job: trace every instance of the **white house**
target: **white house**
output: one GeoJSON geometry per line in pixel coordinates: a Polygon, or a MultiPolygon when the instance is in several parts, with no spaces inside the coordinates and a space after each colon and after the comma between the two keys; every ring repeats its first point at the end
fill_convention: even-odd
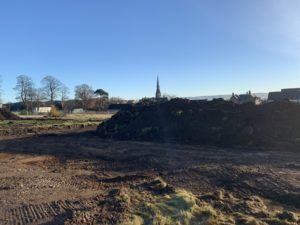
{"type": "Polygon", "coordinates": [[[36,107],[35,109],[34,107],[34,112],[37,113],[50,113],[51,109],[51,107],[36,107]]]}
{"type": "Polygon", "coordinates": [[[247,94],[235,95],[233,92],[231,98],[230,97],[230,101],[235,103],[238,104],[254,103],[256,105],[260,105],[262,102],[262,100],[258,97],[252,94],[250,90],[249,92],[245,93],[247,94]]]}

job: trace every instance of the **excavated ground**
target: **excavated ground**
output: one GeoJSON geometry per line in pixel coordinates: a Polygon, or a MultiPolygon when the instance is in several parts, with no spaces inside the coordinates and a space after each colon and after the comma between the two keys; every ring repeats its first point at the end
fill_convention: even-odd
{"type": "Polygon", "coordinates": [[[50,225],[69,224],[155,224],[174,224],[175,220],[187,224],[299,224],[300,200],[300,153],[296,151],[248,148],[224,148],[196,145],[162,144],[145,142],[113,141],[100,139],[92,130],[81,131],[64,134],[51,134],[26,137],[0,139],[0,224],[7,225],[45,224],[50,225]]]}
{"type": "Polygon", "coordinates": [[[0,108],[0,121],[3,120],[19,120],[20,118],[7,110],[2,108],[0,108]]]}
{"type": "Polygon", "coordinates": [[[128,110],[121,111],[115,115],[109,120],[99,125],[98,130],[98,135],[103,138],[110,138],[120,140],[128,140],[149,141],[170,143],[193,144],[205,144],[223,146],[270,146],[274,147],[283,146],[289,146],[289,148],[299,149],[300,145],[300,104],[289,102],[273,102],[257,106],[251,103],[239,105],[231,102],[220,99],[216,99],[212,101],[192,101],[185,99],[174,99],[165,103],[145,105],[139,103],[128,110]]]}

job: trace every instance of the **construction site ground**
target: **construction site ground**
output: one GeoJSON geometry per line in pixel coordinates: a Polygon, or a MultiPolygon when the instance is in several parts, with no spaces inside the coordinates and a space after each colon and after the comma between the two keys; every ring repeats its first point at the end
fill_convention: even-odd
{"type": "MultiPolygon", "coordinates": [[[[276,220],[286,222],[281,224],[299,224],[298,215],[300,207],[300,153],[295,151],[254,148],[223,148],[210,146],[196,145],[162,144],[158,143],[104,140],[97,136],[94,128],[89,127],[82,129],[70,130],[62,132],[28,136],[12,136],[0,137],[0,224],[6,225],[47,224],[121,224],[131,219],[133,206],[127,207],[119,202],[122,207],[107,208],[113,199],[125,189],[129,193],[144,193],[141,185],[152,182],[158,179],[164,182],[175,190],[183,190],[193,195],[199,201],[217,211],[217,215],[223,215],[225,222],[215,224],[252,224],[251,221],[257,220],[259,224],[273,224],[276,220]],[[226,223],[226,218],[231,218],[226,223]]],[[[155,196],[163,193],[150,192],[155,196]]]]}

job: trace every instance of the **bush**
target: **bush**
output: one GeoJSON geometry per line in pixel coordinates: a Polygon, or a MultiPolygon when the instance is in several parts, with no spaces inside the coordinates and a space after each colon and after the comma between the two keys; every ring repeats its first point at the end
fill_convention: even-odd
{"type": "Polygon", "coordinates": [[[49,115],[51,117],[60,117],[62,115],[60,111],[54,106],[51,106],[51,109],[49,115]]]}

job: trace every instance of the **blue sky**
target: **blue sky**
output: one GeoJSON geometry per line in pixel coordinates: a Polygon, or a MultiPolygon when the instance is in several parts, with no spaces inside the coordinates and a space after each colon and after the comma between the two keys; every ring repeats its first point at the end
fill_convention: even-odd
{"type": "Polygon", "coordinates": [[[38,87],[44,75],[55,75],[72,90],[75,85],[86,83],[95,88],[102,88],[108,91],[110,95],[131,99],[155,95],[156,74],[160,75],[162,92],[179,96],[195,96],[246,92],[249,88],[254,92],[266,92],[287,87],[300,87],[300,1],[296,0],[148,0],[12,0],[0,0],[0,72],[2,76],[5,101],[13,101],[16,95],[12,89],[15,85],[17,75],[24,74],[31,76],[38,87]]]}

